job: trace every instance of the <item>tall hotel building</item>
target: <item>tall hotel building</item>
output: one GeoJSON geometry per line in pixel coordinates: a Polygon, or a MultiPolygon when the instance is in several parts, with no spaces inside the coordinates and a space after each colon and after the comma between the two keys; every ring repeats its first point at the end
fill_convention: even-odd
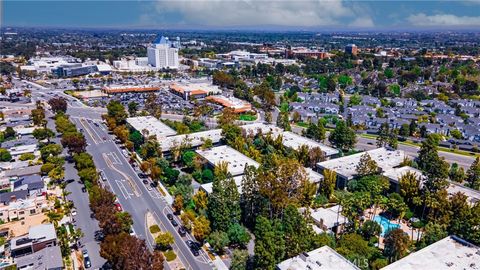
{"type": "Polygon", "coordinates": [[[148,64],[158,69],[167,69],[165,68],[174,69],[178,69],[179,65],[179,59],[178,55],[180,42],[178,37],[175,42],[168,41],[170,40],[166,37],[162,36],[154,40],[154,42],[147,48],[148,64]]]}

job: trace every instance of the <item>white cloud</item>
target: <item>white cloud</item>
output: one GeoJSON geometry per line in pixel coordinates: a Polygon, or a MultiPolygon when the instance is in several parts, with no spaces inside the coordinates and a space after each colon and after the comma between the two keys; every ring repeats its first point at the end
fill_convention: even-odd
{"type": "MultiPolygon", "coordinates": [[[[264,25],[281,26],[298,26],[303,27],[344,25],[345,20],[350,20],[356,17],[357,12],[340,0],[255,0],[181,0],[177,1],[165,0],[158,0],[155,5],[156,14],[162,15],[169,14],[169,19],[172,14],[177,15],[177,23],[181,23],[189,25],[208,26],[260,26],[264,25]]],[[[363,13],[361,18],[354,20],[365,26],[373,26],[373,21],[363,13]]]]}
{"type": "Polygon", "coordinates": [[[359,17],[349,24],[349,26],[353,27],[357,27],[364,28],[374,27],[375,25],[372,19],[373,18],[367,17],[359,17]]]}
{"type": "Polygon", "coordinates": [[[480,17],[462,16],[458,16],[450,14],[445,14],[427,15],[424,13],[416,13],[418,14],[410,15],[407,19],[407,21],[416,26],[475,26],[480,25],[480,17]]]}

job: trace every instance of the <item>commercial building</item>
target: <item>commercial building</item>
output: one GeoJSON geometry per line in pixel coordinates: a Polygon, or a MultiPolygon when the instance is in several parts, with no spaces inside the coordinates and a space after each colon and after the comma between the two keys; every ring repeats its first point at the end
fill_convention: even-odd
{"type": "Polygon", "coordinates": [[[456,236],[449,236],[428,246],[401,259],[381,269],[384,270],[406,270],[429,269],[477,269],[480,261],[480,247],[474,245],[456,236]]]}
{"type": "Polygon", "coordinates": [[[74,64],[67,64],[58,66],[57,68],[53,70],[53,73],[58,77],[72,77],[88,75],[88,74],[98,72],[98,69],[96,65],[84,65],[80,63],[76,63],[74,64]]]}
{"type": "Polygon", "coordinates": [[[141,133],[144,137],[155,136],[158,140],[165,137],[172,136],[177,134],[177,132],[156,118],[152,116],[142,116],[140,117],[132,117],[126,119],[127,123],[133,128],[141,133]]]}
{"type": "Polygon", "coordinates": [[[224,59],[226,59],[236,61],[245,61],[252,60],[267,59],[269,54],[265,53],[252,53],[247,51],[241,50],[235,50],[237,51],[232,51],[228,53],[222,54],[216,54],[217,58],[224,59]]]}
{"type": "Polygon", "coordinates": [[[357,55],[358,51],[358,49],[356,45],[354,44],[349,44],[345,46],[345,53],[348,54],[353,55],[357,55]]]}
{"type": "Polygon", "coordinates": [[[160,87],[156,86],[151,86],[145,85],[143,86],[114,86],[104,87],[103,86],[102,91],[108,94],[132,93],[136,92],[137,93],[152,92],[156,92],[160,90],[160,87]]]}
{"type": "Polygon", "coordinates": [[[193,148],[199,147],[204,144],[207,139],[211,140],[213,145],[214,145],[220,142],[222,136],[221,135],[222,129],[214,129],[212,130],[202,131],[189,134],[184,134],[173,136],[166,137],[162,139],[161,144],[162,152],[166,152],[170,151],[172,147],[178,146],[184,144],[186,144],[193,148]]]}
{"type": "Polygon", "coordinates": [[[318,50],[317,49],[313,49],[302,47],[294,47],[296,48],[291,48],[286,50],[286,58],[307,57],[321,59],[327,58],[330,56],[327,52],[318,50]]]}
{"type": "Polygon", "coordinates": [[[334,250],[328,246],[324,246],[309,252],[305,252],[295,257],[286,260],[278,264],[276,268],[278,270],[335,270],[339,269],[344,270],[357,270],[361,269],[339,254],[334,250]]]}
{"type": "Polygon", "coordinates": [[[147,49],[148,64],[157,69],[178,69],[179,65],[179,58],[178,54],[179,48],[177,42],[170,42],[168,38],[163,36],[156,39],[147,49]]]}
{"type": "Polygon", "coordinates": [[[406,157],[407,159],[408,157],[403,150],[391,150],[382,147],[364,152],[325,161],[317,163],[317,166],[320,171],[327,169],[337,172],[337,186],[341,188],[345,187],[348,181],[352,179],[357,175],[356,168],[359,163],[362,156],[367,152],[376,163],[383,173],[384,172],[396,167],[399,167],[406,157]]]}
{"type": "Polygon", "coordinates": [[[248,166],[253,166],[257,168],[259,167],[259,163],[228,146],[224,146],[212,147],[214,148],[203,150],[195,150],[201,156],[208,162],[210,166],[214,167],[218,164],[222,162],[227,162],[228,171],[232,176],[236,176],[244,174],[244,169],[248,166]]]}
{"type": "Polygon", "coordinates": [[[31,58],[28,63],[28,65],[20,66],[21,71],[34,71],[40,73],[49,73],[56,69],[60,66],[65,65],[76,64],[80,63],[78,59],[71,57],[66,56],[62,57],[41,57],[31,58]]]}
{"type": "Polygon", "coordinates": [[[247,112],[252,110],[252,105],[249,103],[240,99],[233,97],[228,97],[221,95],[214,95],[206,97],[206,101],[207,100],[220,105],[226,108],[232,108],[234,112],[238,113],[242,113],[247,112]]]}
{"type": "Polygon", "coordinates": [[[148,65],[148,57],[124,57],[119,60],[113,61],[113,66],[116,70],[120,71],[131,72],[144,72],[153,70],[155,69],[148,65]]]}
{"type": "Polygon", "coordinates": [[[197,99],[204,98],[208,95],[213,94],[218,94],[222,92],[217,85],[216,87],[210,83],[201,83],[179,82],[171,84],[169,88],[172,93],[180,97],[185,100],[189,100],[193,98],[197,99]]]}

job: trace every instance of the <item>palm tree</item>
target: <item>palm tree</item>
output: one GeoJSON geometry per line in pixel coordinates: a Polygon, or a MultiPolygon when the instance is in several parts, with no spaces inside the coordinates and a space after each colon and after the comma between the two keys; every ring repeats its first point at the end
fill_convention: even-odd
{"type": "Polygon", "coordinates": [[[58,226],[58,222],[63,218],[63,214],[55,211],[53,210],[52,210],[48,212],[47,215],[49,222],[54,224],[55,228],[56,227],[58,226]]]}

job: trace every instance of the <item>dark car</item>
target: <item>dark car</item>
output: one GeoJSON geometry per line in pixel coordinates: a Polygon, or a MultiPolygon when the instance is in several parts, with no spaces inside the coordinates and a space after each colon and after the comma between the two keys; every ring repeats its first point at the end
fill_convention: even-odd
{"type": "Polygon", "coordinates": [[[95,234],[95,240],[99,242],[103,241],[105,237],[104,233],[101,231],[96,231],[95,234]]]}
{"type": "Polygon", "coordinates": [[[85,268],[89,268],[91,267],[91,263],[87,250],[83,250],[82,252],[84,259],[84,264],[85,268]]]}
{"type": "Polygon", "coordinates": [[[184,237],[186,234],[186,229],[182,226],[178,229],[178,234],[179,232],[180,236],[184,237]]]}
{"type": "Polygon", "coordinates": [[[170,212],[169,214],[168,212],[167,217],[169,220],[173,220],[173,216],[170,212]]]}
{"type": "Polygon", "coordinates": [[[148,180],[144,179],[141,181],[146,185],[149,183],[148,180]]]}
{"type": "Polygon", "coordinates": [[[175,227],[179,226],[178,225],[178,224],[175,220],[171,220],[171,224],[175,227]]]}
{"type": "Polygon", "coordinates": [[[188,247],[189,247],[191,251],[194,256],[199,256],[199,251],[201,247],[199,243],[189,240],[188,240],[185,242],[188,247]]]}
{"type": "Polygon", "coordinates": [[[86,193],[87,192],[86,187],[82,187],[82,192],[86,193]]]}
{"type": "Polygon", "coordinates": [[[138,177],[144,179],[148,177],[145,173],[138,173],[138,175],[137,173],[138,177]]]}

